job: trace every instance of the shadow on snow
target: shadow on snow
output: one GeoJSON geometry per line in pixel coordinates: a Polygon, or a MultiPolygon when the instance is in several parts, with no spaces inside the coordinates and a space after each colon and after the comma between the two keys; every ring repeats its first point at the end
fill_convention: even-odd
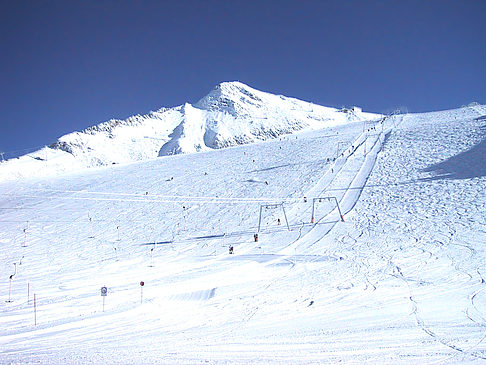
{"type": "MultiPolygon", "coordinates": [[[[486,137],[481,142],[465,152],[460,153],[442,162],[430,166],[421,171],[434,173],[437,175],[419,180],[426,181],[446,179],[468,179],[486,176],[486,137]]],[[[482,127],[482,129],[485,133],[486,126],[482,127]]]]}

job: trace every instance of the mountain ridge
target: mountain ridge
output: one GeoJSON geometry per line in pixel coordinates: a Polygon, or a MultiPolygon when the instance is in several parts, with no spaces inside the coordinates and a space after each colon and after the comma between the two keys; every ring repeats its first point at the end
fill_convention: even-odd
{"type": "Polygon", "coordinates": [[[76,131],[62,136],[55,142],[44,148],[18,158],[25,163],[18,165],[15,160],[2,165],[3,169],[10,178],[17,178],[31,174],[23,166],[44,162],[43,170],[49,174],[62,173],[100,166],[135,162],[168,155],[200,152],[272,139],[291,133],[313,130],[367,120],[381,118],[380,114],[364,113],[360,108],[348,109],[338,109],[322,106],[294,98],[263,92],[237,81],[219,83],[209,93],[194,104],[187,103],[174,107],[165,107],[143,114],[137,114],[125,119],[111,119],[80,131],[76,131]]]}

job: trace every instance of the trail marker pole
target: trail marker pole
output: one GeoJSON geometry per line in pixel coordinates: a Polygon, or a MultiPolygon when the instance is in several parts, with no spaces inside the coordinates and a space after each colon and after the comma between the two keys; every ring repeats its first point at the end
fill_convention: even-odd
{"type": "Polygon", "coordinates": [[[37,319],[36,308],[37,308],[36,301],[36,294],[34,294],[34,323],[36,327],[37,323],[37,319]]]}
{"type": "Polygon", "coordinates": [[[143,291],[144,281],[142,281],[140,282],[141,292],[141,305],[143,301],[143,291]]]}
{"type": "Polygon", "coordinates": [[[312,213],[311,222],[313,225],[315,222],[315,203],[316,199],[313,199],[312,209],[312,213]]]}
{"type": "Polygon", "coordinates": [[[24,241],[22,247],[26,247],[27,235],[27,228],[26,228],[22,231],[24,231],[24,241]]]}
{"type": "Polygon", "coordinates": [[[9,287],[9,297],[7,301],[5,302],[10,303],[12,302],[11,297],[11,288],[12,278],[10,278],[9,287]]]}

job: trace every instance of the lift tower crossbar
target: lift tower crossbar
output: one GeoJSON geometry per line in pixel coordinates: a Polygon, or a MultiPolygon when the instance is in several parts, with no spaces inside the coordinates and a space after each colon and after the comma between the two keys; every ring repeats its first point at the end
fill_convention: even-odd
{"type": "Polygon", "coordinates": [[[335,202],[342,222],[344,222],[344,218],[340,208],[339,203],[336,197],[332,196],[324,196],[326,197],[321,197],[313,198],[312,210],[312,214],[311,223],[315,223],[315,205],[316,201],[317,201],[321,202],[322,200],[333,201],[335,202]]]}
{"type": "Polygon", "coordinates": [[[276,204],[268,204],[260,205],[260,210],[258,227],[258,231],[259,233],[261,229],[262,213],[262,212],[264,208],[268,209],[277,208],[281,207],[281,208],[283,212],[286,224],[289,231],[290,231],[290,227],[288,221],[283,203],[280,203],[276,204]]]}

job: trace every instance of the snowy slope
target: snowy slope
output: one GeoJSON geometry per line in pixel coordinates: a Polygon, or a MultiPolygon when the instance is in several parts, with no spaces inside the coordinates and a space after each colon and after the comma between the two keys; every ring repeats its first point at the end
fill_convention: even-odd
{"type": "Polygon", "coordinates": [[[267,140],[298,131],[312,130],[366,120],[379,118],[379,115],[349,110],[344,111],[325,107],[287,97],[274,95],[256,90],[239,82],[226,82],[219,85],[205,97],[194,105],[187,103],[181,106],[172,108],[163,108],[145,115],[137,115],[124,120],[110,120],[82,131],[67,134],[48,147],[13,160],[0,164],[0,180],[15,179],[25,176],[55,176],[66,172],[83,170],[85,168],[147,160],[159,156],[203,151],[267,140]]]}
{"type": "Polygon", "coordinates": [[[486,200],[486,107],[476,106],[447,111],[394,116],[382,122],[352,124],[291,135],[269,141],[193,154],[169,156],[136,163],[104,167],[53,178],[34,178],[0,183],[0,354],[0,362],[69,364],[82,363],[154,364],[203,363],[480,363],[486,359],[486,222],[484,212],[486,200]],[[322,198],[331,196],[338,199],[344,223],[333,202],[322,198]],[[108,286],[104,310],[100,287],[108,286]],[[36,319],[31,297],[36,294],[36,319]],[[259,241],[253,240],[260,222],[259,241]],[[233,255],[227,254],[230,244],[236,249],[233,255]]]}

